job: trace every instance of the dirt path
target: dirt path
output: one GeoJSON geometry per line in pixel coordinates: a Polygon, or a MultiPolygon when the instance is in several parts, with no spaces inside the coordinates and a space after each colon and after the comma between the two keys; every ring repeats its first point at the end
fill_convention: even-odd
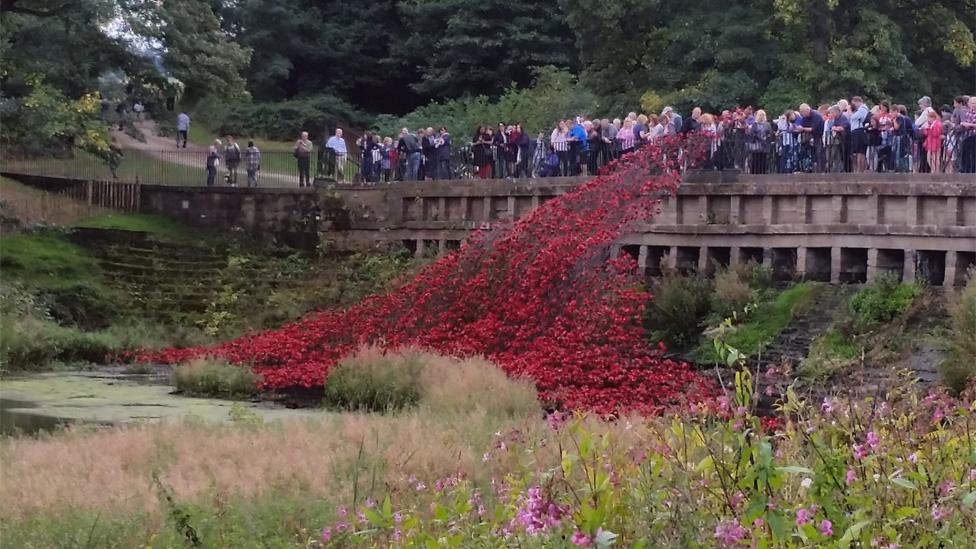
{"type": "MultiPolygon", "coordinates": [[[[162,161],[197,168],[203,169],[206,162],[206,147],[187,142],[186,148],[176,146],[175,138],[160,136],[157,132],[157,124],[150,120],[140,120],[134,122],[135,127],[143,134],[145,141],[140,141],[122,131],[114,129],[110,132],[123,150],[135,150],[162,161]]],[[[258,185],[262,187],[286,188],[298,186],[298,179],[297,175],[278,172],[260,171],[258,185]]],[[[243,167],[239,170],[238,186],[246,186],[246,174],[243,167]]],[[[226,171],[223,167],[219,170],[218,179],[218,184],[222,183],[226,171]]]]}

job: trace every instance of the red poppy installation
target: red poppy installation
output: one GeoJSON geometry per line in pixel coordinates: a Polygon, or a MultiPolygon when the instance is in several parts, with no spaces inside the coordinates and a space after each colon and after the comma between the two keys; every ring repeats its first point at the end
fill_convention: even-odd
{"type": "Polygon", "coordinates": [[[642,321],[650,295],[643,287],[633,259],[625,253],[613,259],[611,252],[624,230],[633,222],[647,219],[659,210],[660,196],[677,189],[679,155],[689,156],[687,143],[682,153],[676,140],[647,146],[620,159],[574,191],[548,201],[514,223],[500,224],[472,235],[458,250],[425,267],[415,278],[388,294],[372,296],[347,309],[321,311],[275,330],[245,336],[211,347],[167,350],[139,355],[140,360],[176,363],[207,354],[252,367],[265,389],[323,386],[331,366],[362,345],[374,343],[390,350],[411,345],[457,356],[483,354],[513,376],[531,377],[545,402],[563,409],[583,409],[605,415],[628,411],[654,413],[683,402],[707,399],[714,390],[686,365],[666,358],[649,340],[642,321]]]}

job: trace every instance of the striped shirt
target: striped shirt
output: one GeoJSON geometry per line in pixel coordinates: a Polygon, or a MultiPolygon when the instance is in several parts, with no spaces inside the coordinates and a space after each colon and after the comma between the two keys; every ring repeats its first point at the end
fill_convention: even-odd
{"type": "Polygon", "coordinates": [[[621,150],[630,150],[635,146],[636,138],[632,131],[618,131],[616,138],[619,143],[621,150]]]}
{"type": "Polygon", "coordinates": [[[563,152],[568,151],[568,133],[560,133],[558,129],[557,129],[552,132],[550,140],[553,147],[555,151],[559,152],[563,152]]]}

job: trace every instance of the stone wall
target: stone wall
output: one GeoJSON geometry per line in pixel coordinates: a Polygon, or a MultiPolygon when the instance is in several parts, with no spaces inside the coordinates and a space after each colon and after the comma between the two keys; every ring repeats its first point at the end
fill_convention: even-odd
{"type": "MultiPolygon", "coordinates": [[[[665,268],[711,273],[717,267],[751,259],[771,265],[779,278],[809,278],[835,282],[872,280],[881,271],[893,271],[907,279],[921,277],[933,284],[960,285],[966,270],[976,264],[976,180],[970,175],[843,174],[825,175],[749,176],[726,173],[712,173],[689,178],[675,196],[661,195],[661,213],[628,231],[618,249],[633,254],[643,270],[653,275],[665,268]]],[[[361,248],[397,240],[418,254],[441,253],[456,246],[474,229],[486,223],[516,219],[556,196],[572,191],[581,180],[554,179],[544,180],[403,183],[379,188],[341,188],[334,191],[350,211],[350,228],[335,234],[340,247],[361,248]]]]}

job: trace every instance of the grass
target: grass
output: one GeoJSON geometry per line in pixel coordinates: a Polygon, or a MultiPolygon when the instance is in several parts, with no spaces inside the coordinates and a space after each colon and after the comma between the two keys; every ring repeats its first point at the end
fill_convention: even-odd
{"type": "Polygon", "coordinates": [[[798,374],[805,379],[812,381],[828,379],[832,373],[849,365],[862,356],[863,350],[863,345],[850,341],[840,330],[832,329],[816,337],[812,343],[807,356],[798,369],[798,374]]]}
{"type": "Polygon", "coordinates": [[[233,399],[246,399],[256,395],[259,378],[246,367],[231,365],[224,361],[206,358],[200,358],[177,366],[173,373],[173,382],[177,391],[187,396],[228,398],[233,399]]]}
{"type": "Polygon", "coordinates": [[[952,322],[950,332],[950,344],[948,356],[940,366],[941,373],[946,384],[954,393],[960,393],[969,385],[976,384],[976,275],[972,275],[952,306],[952,322]]]}
{"type": "MultiPolygon", "coordinates": [[[[771,299],[760,304],[744,323],[736,327],[725,335],[724,342],[747,356],[755,355],[769,344],[788,326],[795,316],[808,308],[812,300],[814,285],[808,282],[795,285],[777,294],[771,299]]],[[[698,349],[698,358],[704,362],[716,362],[718,358],[710,340],[701,344],[698,349]]]]}
{"type": "Polygon", "coordinates": [[[149,233],[155,240],[174,243],[198,243],[202,241],[212,241],[219,236],[215,233],[208,230],[189,226],[159,215],[132,213],[109,213],[82,220],[74,224],[75,227],[84,228],[109,229],[144,232],[149,233]]]}
{"type": "Polygon", "coordinates": [[[479,405],[488,413],[501,416],[525,416],[540,412],[534,384],[527,381],[510,379],[494,364],[479,358],[457,359],[433,354],[414,349],[407,349],[392,353],[370,346],[361,350],[340,362],[330,373],[325,385],[324,403],[330,408],[343,411],[393,412],[406,408],[418,406],[436,414],[464,414],[480,396],[493,395],[479,405]]]}
{"type": "Polygon", "coordinates": [[[35,286],[47,288],[65,287],[80,282],[90,282],[98,279],[100,271],[96,260],[85,249],[70,242],[63,234],[49,233],[45,234],[23,234],[0,237],[0,273],[6,280],[17,279],[28,281],[35,286]]]}

